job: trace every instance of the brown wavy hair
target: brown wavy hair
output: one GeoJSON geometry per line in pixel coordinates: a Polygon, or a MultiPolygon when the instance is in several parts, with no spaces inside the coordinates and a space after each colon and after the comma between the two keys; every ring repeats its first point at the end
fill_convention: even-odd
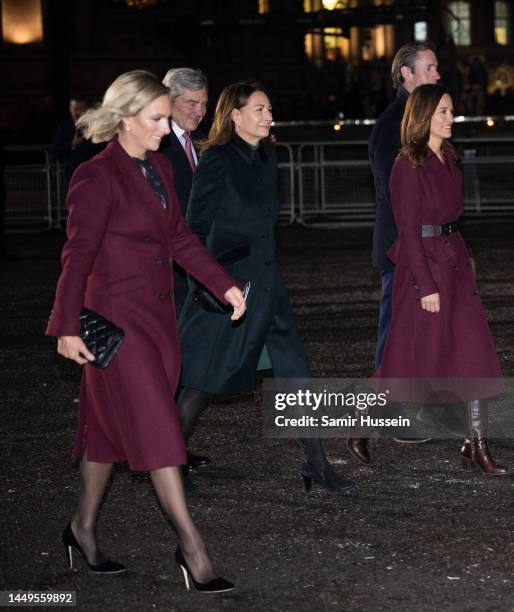
{"type": "MultiPolygon", "coordinates": [[[[401,124],[401,139],[402,147],[399,155],[407,155],[413,167],[421,166],[432,154],[428,146],[430,135],[431,120],[443,95],[449,93],[444,86],[437,84],[424,84],[415,88],[409,97],[401,124]]],[[[450,142],[445,141],[445,145],[449,148],[455,158],[460,158],[455,148],[450,142]]]]}
{"type": "MultiPolygon", "coordinates": [[[[239,109],[247,105],[249,99],[252,94],[259,91],[270,97],[265,88],[259,82],[245,81],[231,84],[225,87],[221,93],[216,106],[214,120],[207,139],[200,143],[200,149],[202,153],[211,147],[225,144],[229,142],[235,134],[235,129],[231,114],[234,109],[239,109]]],[[[273,143],[273,137],[269,136],[261,140],[261,144],[270,145],[273,143]]]]}

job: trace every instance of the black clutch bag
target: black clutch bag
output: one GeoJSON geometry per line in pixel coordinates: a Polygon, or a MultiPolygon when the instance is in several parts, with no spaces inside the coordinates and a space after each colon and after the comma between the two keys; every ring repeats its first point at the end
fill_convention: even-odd
{"type": "MultiPolygon", "coordinates": [[[[196,289],[193,293],[193,300],[201,305],[205,311],[213,313],[225,315],[231,312],[231,306],[223,304],[206,289],[202,287],[196,289]]],[[[250,281],[241,284],[243,296],[246,302],[250,289],[251,283],[250,281]]]]}
{"type": "Polygon", "coordinates": [[[124,338],[124,331],[112,322],[96,312],[83,307],[79,317],[80,323],[80,336],[83,341],[90,352],[95,356],[95,360],[90,362],[91,365],[104,370],[117,352],[124,338]]]}

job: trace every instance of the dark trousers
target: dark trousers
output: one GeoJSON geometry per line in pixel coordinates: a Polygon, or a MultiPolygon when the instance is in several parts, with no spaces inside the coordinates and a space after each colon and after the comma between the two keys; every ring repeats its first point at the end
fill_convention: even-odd
{"type": "Polygon", "coordinates": [[[379,367],[381,363],[385,342],[389,329],[391,319],[392,307],[393,271],[382,270],[381,273],[381,293],[378,324],[378,334],[375,355],[375,370],[379,367]]]}

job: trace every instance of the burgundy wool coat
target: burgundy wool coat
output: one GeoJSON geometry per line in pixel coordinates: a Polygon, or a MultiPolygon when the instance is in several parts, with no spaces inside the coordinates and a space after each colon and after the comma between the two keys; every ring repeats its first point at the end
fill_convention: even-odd
{"type": "Polygon", "coordinates": [[[180,371],[180,351],[173,296],[173,279],[172,266],[174,259],[225,303],[224,293],[237,283],[212,257],[198,239],[187,227],[181,213],[174,187],[171,165],[161,154],[148,152],[148,157],[163,181],[168,197],[169,208],[165,209],[135,160],[131,158],[114,138],[103,152],[77,169],[71,182],[67,202],[69,213],[67,228],[68,239],[62,253],[62,272],[58,282],[54,308],[45,334],[54,336],[79,335],[79,313],[83,305],[100,313],[124,329],[125,339],[118,352],[104,371],[87,364],[83,367],[78,424],[74,454],[77,459],[86,447],[89,460],[99,462],[128,461],[132,470],[147,470],[186,463],[186,452],[174,398],[180,371]]]}
{"type": "MultiPolygon", "coordinates": [[[[457,220],[463,212],[462,175],[449,148],[444,146],[444,165],[434,154],[420,167],[413,168],[407,156],[399,156],[394,164],[390,181],[392,205],[398,236],[388,255],[395,265],[392,301],[392,319],[380,368],[375,373],[374,378],[400,379],[452,379],[456,381],[452,391],[456,394],[455,400],[478,399],[495,395],[503,391],[500,366],[481,302],[467,247],[459,230],[447,236],[421,237],[421,225],[441,225],[457,220]],[[441,311],[436,314],[422,310],[420,298],[439,292],[441,311]]],[[[390,396],[394,399],[425,401],[435,399],[414,394],[406,397],[390,396]]]]}

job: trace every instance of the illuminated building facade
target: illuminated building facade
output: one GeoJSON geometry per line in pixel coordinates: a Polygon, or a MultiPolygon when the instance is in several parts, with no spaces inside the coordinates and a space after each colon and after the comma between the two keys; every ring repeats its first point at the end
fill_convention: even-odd
{"type": "Polygon", "coordinates": [[[226,82],[248,77],[260,79],[269,86],[281,118],[316,118],[330,116],[344,105],[346,116],[378,114],[384,99],[391,97],[387,70],[396,49],[407,40],[430,40],[436,43],[443,67],[458,68],[466,82],[470,61],[478,56],[487,67],[489,93],[497,89],[503,94],[513,85],[514,45],[513,18],[514,0],[320,0],[81,0],[64,2],[60,0],[0,0],[1,45],[0,68],[6,79],[0,95],[0,132],[28,128],[19,109],[36,107],[35,116],[45,118],[44,102],[54,106],[56,114],[64,114],[70,93],[79,91],[95,98],[118,73],[135,68],[146,68],[163,75],[170,66],[189,65],[201,67],[209,76],[213,100],[226,82]],[[359,79],[367,89],[375,89],[382,102],[351,109],[352,82],[359,79]]]}

